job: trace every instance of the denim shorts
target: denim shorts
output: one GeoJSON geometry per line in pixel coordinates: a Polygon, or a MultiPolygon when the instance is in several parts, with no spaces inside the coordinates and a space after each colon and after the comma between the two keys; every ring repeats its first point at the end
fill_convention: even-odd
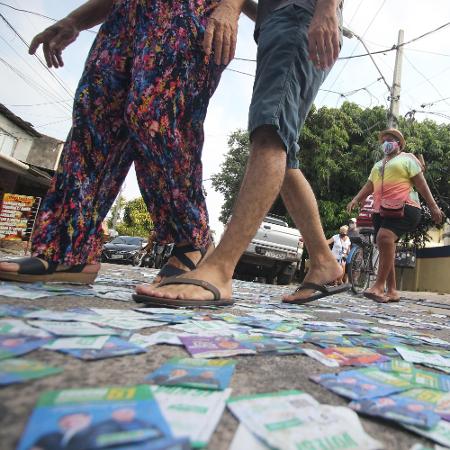
{"type": "Polygon", "coordinates": [[[310,12],[294,4],[290,4],[274,11],[262,22],[259,34],[257,56],[257,66],[252,98],[249,113],[249,123],[248,127],[250,135],[259,127],[266,125],[274,125],[287,151],[287,168],[299,168],[298,158],[299,148],[298,142],[299,134],[319,89],[330,69],[325,70],[317,69],[309,58],[308,45],[308,30],[312,17],[310,12]]]}

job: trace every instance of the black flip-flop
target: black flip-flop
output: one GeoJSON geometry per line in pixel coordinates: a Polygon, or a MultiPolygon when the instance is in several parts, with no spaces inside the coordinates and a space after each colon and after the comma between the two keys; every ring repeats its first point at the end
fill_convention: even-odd
{"type": "Polygon", "coordinates": [[[329,286],[325,284],[321,285],[315,283],[309,282],[304,282],[296,289],[294,293],[299,292],[303,290],[309,290],[320,291],[316,294],[313,294],[309,297],[291,301],[283,300],[283,303],[300,305],[304,304],[323,298],[348,291],[352,286],[349,284],[345,284],[334,286],[329,286]]]}
{"type": "Polygon", "coordinates": [[[161,297],[157,297],[141,294],[133,294],[132,297],[136,302],[145,304],[146,306],[155,307],[189,307],[212,306],[228,306],[233,305],[233,301],[230,299],[222,299],[219,291],[215,286],[208,282],[190,278],[184,278],[171,277],[173,278],[168,278],[159,283],[158,287],[178,284],[193,285],[199,286],[206,290],[210,291],[214,297],[213,299],[205,300],[181,299],[172,299],[161,297]]]}
{"type": "Polygon", "coordinates": [[[36,257],[26,257],[24,258],[6,260],[1,262],[15,263],[19,265],[19,270],[16,272],[0,271],[0,280],[32,283],[35,282],[61,282],[85,284],[92,284],[95,280],[97,273],[89,273],[81,272],[87,264],[80,264],[61,270],[57,270],[58,263],[49,262],[47,268],[42,260],[36,257]]]}

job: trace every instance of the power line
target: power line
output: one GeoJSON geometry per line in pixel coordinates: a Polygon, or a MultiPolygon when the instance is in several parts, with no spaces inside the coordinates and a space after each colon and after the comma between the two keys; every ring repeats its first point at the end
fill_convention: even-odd
{"type": "Polygon", "coordinates": [[[61,100],[50,102],[39,103],[31,104],[6,104],[6,106],[11,107],[32,107],[48,105],[56,104],[61,103],[67,103],[72,101],[72,99],[67,99],[65,100],[61,100]]]}
{"type": "MultiPolygon", "coordinates": [[[[39,62],[46,70],[57,82],[65,91],[67,93],[73,98],[75,94],[70,91],[70,90],[59,77],[54,74],[41,59],[38,55],[34,54],[34,56],[39,62]]],[[[29,49],[29,45],[26,41],[14,27],[0,12],[0,17],[24,44],[29,49]]]]}
{"type": "MultiPolygon", "coordinates": [[[[40,13],[23,9],[17,8],[11,5],[1,2],[0,1],[0,5],[10,8],[16,11],[25,13],[41,17],[49,20],[55,22],[59,21],[58,20],[40,13]]],[[[98,34],[93,30],[84,30],[91,33],[98,34]]]]}
{"type": "Polygon", "coordinates": [[[433,101],[433,102],[421,104],[421,108],[426,108],[424,107],[432,106],[442,101],[446,101],[446,100],[450,99],[450,97],[446,97],[446,98],[433,101]]]}

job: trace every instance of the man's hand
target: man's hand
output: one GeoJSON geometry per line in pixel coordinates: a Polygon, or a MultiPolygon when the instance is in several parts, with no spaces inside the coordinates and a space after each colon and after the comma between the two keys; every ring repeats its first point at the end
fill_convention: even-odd
{"type": "Polygon", "coordinates": [[[238,26],[238,21],[240,13],[240,9],[231,5],[226,2],[221,2],[215,9],[208,20],[204,37],[203,46],[205,53],[209,56],[214,49],[214,62],[219,65],[221,64],[226,65],[234,58],[236,46],[238,26]]]}
{"type": "Polygon", "coordinates": [[[442,224],[445,218],[445,216],[443,212],[438,206],[439,205],[435,204],[430,207],[430,211],[433,222],[438,225],[442,224]]]}
{"type": "Polygon", "coordinates": [[[337,58],[339,53],[339,31],[336,11],[329,7],[325,11],[321,8],[316,10],[309,27],[308,36],[308,41],[309,57],[317,68],[324,70],[333,65],[337,58]]]}
{"type": "Polygon", "coordinates": [[[57,68],[63,66],[62,51],[70,44],[75,41],[79,34],[79,30],[76,26],[74,21],[68,17],[57,22],[53,25],[49,27],[42,32],[35,36],[30,45],[29,54],[34,54],[39,46],[42,44],[44,55],[48,68],[54,67],[57,68]]]}

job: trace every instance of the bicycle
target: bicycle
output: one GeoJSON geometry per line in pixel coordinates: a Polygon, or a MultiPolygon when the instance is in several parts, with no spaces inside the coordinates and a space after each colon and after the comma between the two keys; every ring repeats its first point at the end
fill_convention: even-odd
{"type": "Polygon", "coordinates": [[[372,229],[360,231],[360,236],[350,237],[352,243],[352,247],[347,258],[346,267],[346,271],[352,291],[356,294],[360,294],[366,289],[370,287],[375,281],[378,269],[379,257],[379,252],[373,241],[374,237],[372,229]]]}

